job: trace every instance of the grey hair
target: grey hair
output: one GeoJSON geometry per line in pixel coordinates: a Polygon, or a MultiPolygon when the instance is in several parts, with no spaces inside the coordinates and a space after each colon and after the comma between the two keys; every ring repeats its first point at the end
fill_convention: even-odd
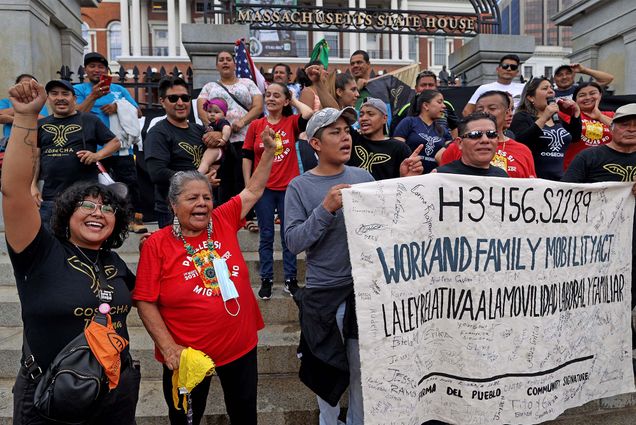
{"type": "Polygon", "coordinates": [[[191,181],[200,181],[206,183],[206,184],[212,194],[212,187],[207,177],[196,170],[190,170],[186,171],[178,171],[171,177],[168,195],[168,200],[171,205],[177,203],[177,198],[183,191],[184,186],[191,181]]]}

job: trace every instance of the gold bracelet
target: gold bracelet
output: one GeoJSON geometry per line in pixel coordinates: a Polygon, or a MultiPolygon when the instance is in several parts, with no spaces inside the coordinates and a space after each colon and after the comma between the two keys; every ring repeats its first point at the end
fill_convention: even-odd
{"type": "Polygon", "coordinates": [[[15,124],[13,124],[12,127],[15,128],[21,129],[29,131],[37,131],[37,127],[29,128],[30,127],[25,127],[15,124]]]}

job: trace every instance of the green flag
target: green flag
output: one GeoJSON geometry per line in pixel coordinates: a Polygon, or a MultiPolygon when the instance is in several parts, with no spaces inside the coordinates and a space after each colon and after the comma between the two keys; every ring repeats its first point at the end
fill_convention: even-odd
{"type": "Polygon", "coordinates": [[[315,60],[319,60],[323,65],[326,70],[328,66],[328,58],[329,48],[328,44],[324,38],[318,42],[314,47],[310,57],[310,62],[315,60]]]}

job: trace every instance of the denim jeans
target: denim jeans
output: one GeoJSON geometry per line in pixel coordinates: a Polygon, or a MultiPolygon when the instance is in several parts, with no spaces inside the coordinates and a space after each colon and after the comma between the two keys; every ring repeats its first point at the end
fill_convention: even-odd
{"type": "MultiPolygon", "coordinates": [[[[349,367],[350,377],[349,390],[349,403],[346,421],[346,425],[364,425],[364,417],[361,381],[361,367],[359,349],[359,342],[355,339],[345,339],[345,343],[349,367]]],[[[340,412],[339,404],[334,407],[318,396],[317,397],[320,412],[319,415],[319,425],[336,425],[343,423],[337,420],[340,412]]],[[[344,301],[338,308],[336,315],[336,321],[342,335],[346,304],[344,301]]]]}
{"type": "Polygon", "coordinates": [[[41,219],[42,224],[44,228],[50,231],[51,229],[51,220],[53,213],[54,201],[42,201],[39,211],[41,219]]]}
{"type": "Polygon", "coordinates": [[[274,228],[274,220],[276,210],[280,219],[281,237],[281,242],[283,253],[284,279],[296,278],[297,270],[296,256],[289,251],[286,246],[283,235],[284,223],[284,203],[286,191],[279,191],[271,190],[266,188],[262,196],[255,206],[259,229],[260,237],[259,249],[260,271],[261,278],[273,279],[274,228]]]}

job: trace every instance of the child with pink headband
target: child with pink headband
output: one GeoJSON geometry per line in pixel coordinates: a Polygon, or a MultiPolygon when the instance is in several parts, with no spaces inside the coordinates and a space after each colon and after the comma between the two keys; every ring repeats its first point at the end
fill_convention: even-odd
{"type": "Polygon", "coordinates": [[[198,169],[200,173],[204,174],[208,172],[211,167],[217,170],[220,166],[220,162],[223,155],[223,151],[231,135],[231,124],[224,118],[227,112],[228,106],[225,100],[220,98],[214,98],[206,101],[203,107],[207,114],[208,119],[210,123],[206,131],[221,131],[222,137],[219,141],[219,147],[213,148],[207,148],[204,153],[198,169]]]}

